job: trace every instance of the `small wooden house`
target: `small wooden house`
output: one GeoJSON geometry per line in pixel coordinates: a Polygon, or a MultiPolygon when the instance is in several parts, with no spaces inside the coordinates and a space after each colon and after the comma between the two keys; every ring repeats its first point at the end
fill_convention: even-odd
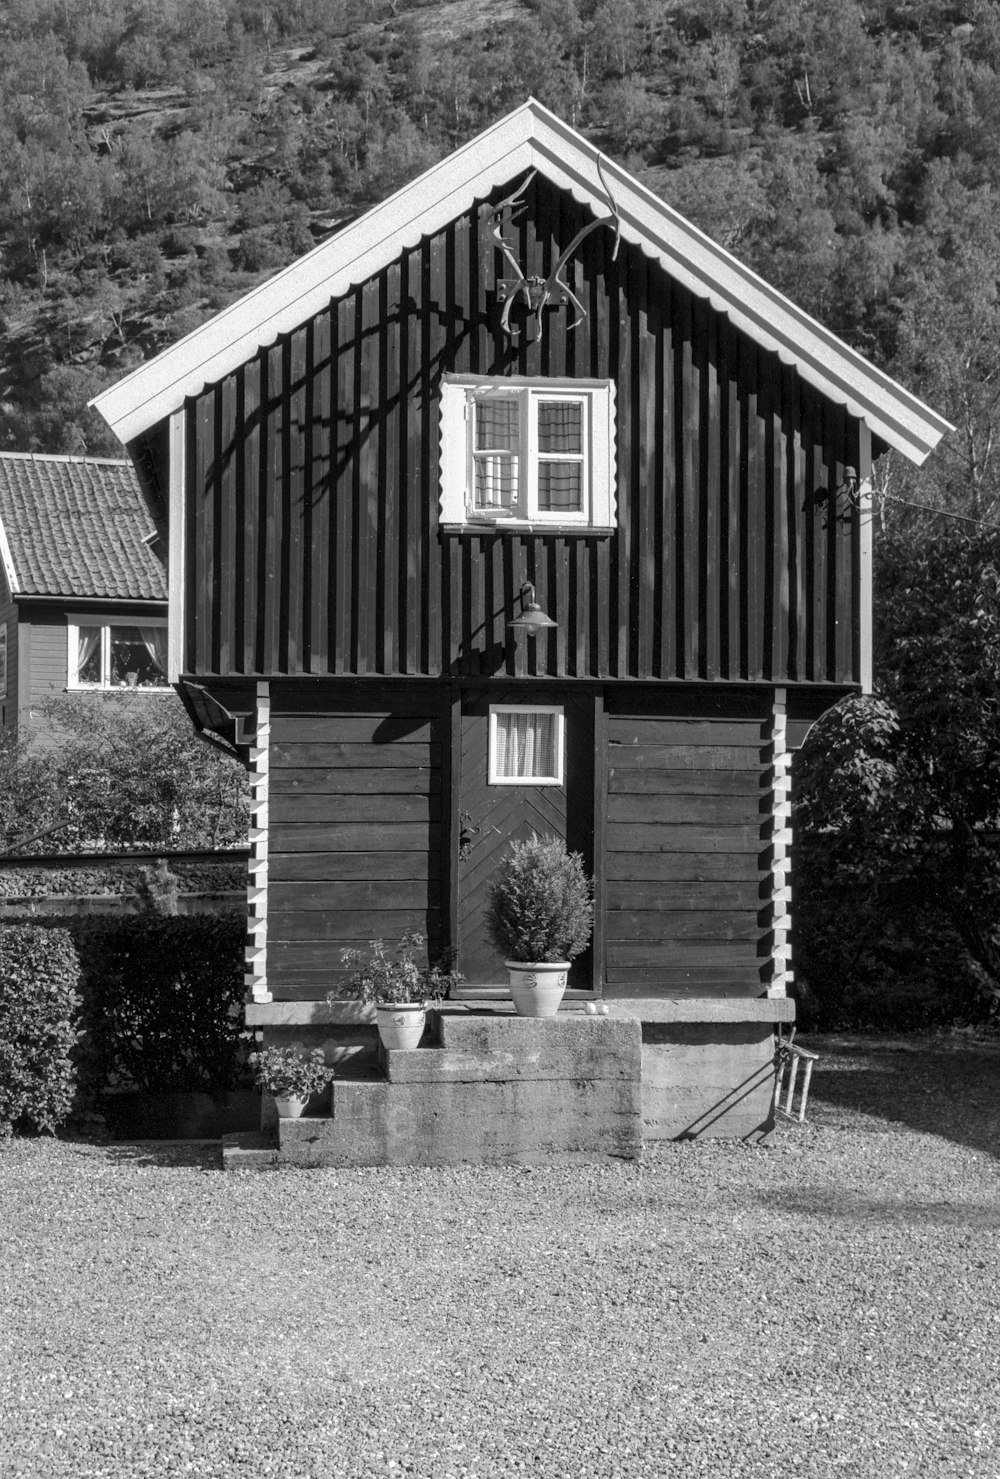
{"type": "Polygon", "coordinates": [[[27,733],[50,728],[37,706],[59,694],[89,695],[102,693],[159,690],[167,694],[167,582],[156,523],[130,461],[0,452],[0,730],[27,733]]]}
{"type": "Polygon", "coordinates": [[[170,513],[170,673],[197,724],[229,739],[250,764],[256,808],[249,896],[248,1016],[273,1034],[328,1030],[341,948],[419,929],[433,957],[453,948],[471,1001],[503,997],[505,972],[483,929],[484,890],[508,841],[534,830],[564,836],[595,878],[596,924],[591,950],[574,964],[566,1010],[594,997],[643,1026],[647,1133],[757,1130],[767,1120],[739,1089],[768,1066],[774,1022],[790,1019],[789,753],[819,713],[870,682],[871,540],[866,498],[872,459],[892,447],[919,464],[948,427],[942,421],[532,100],[103,395],[96,403],[170,513]],[[516,620],[536,606],[552,622],[531,635],[516,620]]]}

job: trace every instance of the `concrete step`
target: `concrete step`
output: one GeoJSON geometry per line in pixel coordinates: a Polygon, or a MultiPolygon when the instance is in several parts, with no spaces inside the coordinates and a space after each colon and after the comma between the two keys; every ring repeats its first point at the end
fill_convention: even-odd
{"type": "Polygon", "coordinates": [[[641,1084],[638,1072],[633,1079],[553,1079],[457,1082],[334,1081],[331,1117],[280,1121],[278,1129],[282,1164],[344,1166],[520,1163],[533,1164],[554,1159],[599,1161],[611,1157],[633,1158],[641,1152],[641,1084]]]}
{"type": "Polygon", "coordinates": [[[244,1169],[264,1169],[279,1164],[279,1145],[274,1136],[262,1131],[242,1131],[222,1136],[221,1145],[223,1168],[227,1170],[244,1169]]]}
{"type": "Polygon", "coordinates": [[[539,1019],[509,1016],[458,1014],[435,1012],[439,1047],[422,1046],[413,1050],[391,1049],[379,1056],[390,1084],[568,1080],[637,1080],[641,1074],[642,1034],[639,1022],[581,1015],[539,1019]]]}

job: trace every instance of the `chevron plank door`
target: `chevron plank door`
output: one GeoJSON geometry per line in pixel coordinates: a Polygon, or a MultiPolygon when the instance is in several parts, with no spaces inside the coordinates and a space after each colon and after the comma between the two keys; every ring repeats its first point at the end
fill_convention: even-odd
{"type": "MultiPolygon", "coordinates": [[[[485,696],[467,696],[463,705],[460,792],[459,913],[458,924],[459,968],[469,986],[506,986],[508,978],[502,958],[488,937],[485,922],[488,887],[511,841],[527,839],[532,833],[562,838],[572,850],[582,851],[588,872],[592,869],[593,827],[593,701],[504,685],[485,696]],[[489,709],[491,703],[560,705],[565,711],[566,756],[563,785],[489,785],[489,709]]],[[[589,951],[571,971],[570,987],[591,988],[589,951]]]]}

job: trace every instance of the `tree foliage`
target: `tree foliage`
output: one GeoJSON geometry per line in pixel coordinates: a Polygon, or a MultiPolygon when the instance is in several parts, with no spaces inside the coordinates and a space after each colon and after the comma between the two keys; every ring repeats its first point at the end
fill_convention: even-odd
{"type": "Polygon", "coordinates": [[[0,832],[2,849],[23,852],[90,850],[205,849],[245,844],[247,824],[247,775],[237,760],[218,751],[197,736],[179,703],[165,696],[101,695],[81,699],[79,695],[51,700],[45,716],[57,742],[3,740],[4,752],[0,757],[0,832]],[[45,833],[29,844],[22,842],[38,833],[45,833]]]}
{"type": "Polygon", "coordinates": [[[980,1019],[1000,1000],[1000,534],[990,529],[965,533],[950,529],[932,538],[886,537],[880,547],[877,620],[880,696],[845,700],[815,727],[798,759],[796,816],[799,965],[811,995],[808,1010],[826,1024],[861,1020],[883,1025],[918,1025],[960,1017],[980,1019]]]}

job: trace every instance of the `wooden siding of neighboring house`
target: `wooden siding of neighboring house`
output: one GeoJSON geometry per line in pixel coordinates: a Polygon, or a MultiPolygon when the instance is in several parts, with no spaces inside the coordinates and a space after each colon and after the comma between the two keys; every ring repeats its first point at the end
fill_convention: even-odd
{"type": "MultiPolygon", "coordinates": [[[[867,430],[625,242],[613,263],[611,230],[593,232],[566,271],[589,316],[568,333],[569,307],[548,308],[542,338],[511,345],[499,330],[498,279],[512,275],[490,236],[488,213],[472,210],[186,405],[185,671],[196,675],[277,674],[524,676],[856,685],[861,679],[859,515],[840,490],[849,463],[866,477],[871,457],[867,430]],[[438,530],[440,376],[444,372],[612,378],[617,387],[618,531],[613,535],[438,530]],[[526,577],[559,628],[533,646],[510,643],[504,628],[526,577]]],[[[526,275],[546,273],[589,214],[541,178],[529,188],[516,253],[526,275]]]]}
{"type": "Polygon", "coordinates": [[[0,572],[0,623],[6,627],[7,639],[7,671],[6,694],[0,701],[0,727],[13,729],[17,726],[19,683],[18,665],[19,661],[19,637],[17,608],[11,597],[5,576],[0,572]]]}
{"type": "Polygon", "coordinates": [[[22,722],[29,726],[34,721],[33,706],[37,703],[65,692],[68,684],[68,656],[67,619],[63,612],[42,607],[25,605],[22,626],[22,636],[29,648],[30,681],[22,700],[22,722]]]}

